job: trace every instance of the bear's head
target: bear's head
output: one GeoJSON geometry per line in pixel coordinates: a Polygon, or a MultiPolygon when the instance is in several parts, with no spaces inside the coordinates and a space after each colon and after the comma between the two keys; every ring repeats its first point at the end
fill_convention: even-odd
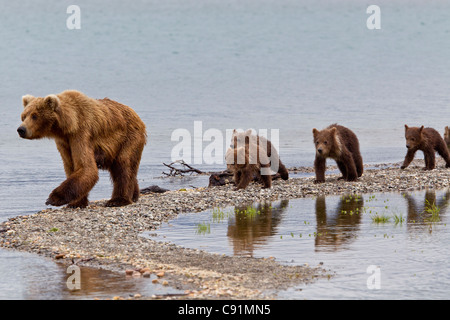
{"type": "Polygon", "coordinates": [[[450,149],[450,130],[448,126],[445,127],[444,139],[449,149],[450,149]]]}
{"type": "Polygon", "coordinates": [[[236,148],[243,147],[251,142],[253,143],[257,143],[257,138],[256,136],[252,134],[252,129],[248,129],[247,131],[243,132],[238,132],[235,128],[233,131],[230,147],[232,148],[236,148]]]}
{"type": "Polygon", "coordinates": [[[334,157],[336,152],[336,147],[340,145],[339,138],[337,134],[337,127],[331,127],[333,128],[328,128],[320,131],[315,128],[314,127],[313,132],[314,142],[317,154],[323,157],[334,157]]]}
{"type": "Polygon", "coordinates": [[[57,120],[57,115],[60,104],[59,98],[55,95],[50,95],[44,98],[40,97],[34,97],[30,95],[26,95],[22,97],[24,109],[21,115],[22,123],[17,130],[18,133],[21,138],[30,139],[38,139],[52,136],[52,131],[57,120]]]}
{"type": "Polygon", "coordinates": [[[229,148],[226,153],[226,161],[228,170],[232,171],[232,173],[234,169],[242,168],[249,164],[249,156],[247,150],[246,152],[246,147],[241,147],[237,148],[229,148]]]}
{"type": "Polygon", "coordinates": [[[416,148],[422,143],[423,139],[423,132],[424,126],[418,127],[408,127],[405,123],[405,129],[406,147],[409,149],[414,149],[416,148]]]}

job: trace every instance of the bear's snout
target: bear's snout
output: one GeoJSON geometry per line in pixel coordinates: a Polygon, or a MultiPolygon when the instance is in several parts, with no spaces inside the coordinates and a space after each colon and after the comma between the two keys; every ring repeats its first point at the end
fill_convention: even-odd
{"type": "Polygon", "coordinates": [[[408,143],[406,146],[407,149],[410,149],[410,145],[408,143]]]}
{"type": "Polygon", "coordinates": [[[21,138],[25,138],[26,136],[26,128],[24,126],[20,126],[17,130],[18,133],[21,138]]]}
{"type": "Polygon", "coordinates": [[[322,154],[323,150],[320,148],[318,148],[317,151],[319,154],[322,154]]]}

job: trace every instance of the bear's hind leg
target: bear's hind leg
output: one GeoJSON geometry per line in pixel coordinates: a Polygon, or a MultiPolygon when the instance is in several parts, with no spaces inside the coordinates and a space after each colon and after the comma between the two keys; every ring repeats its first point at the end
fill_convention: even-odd
{"type": "Polygon", "coordinates": [[[436,150],[441,157],[445,160],[446,164],[446,168],[450,168],[450,153],[445,142],[443,141],[439,143],[436,149],[436,150]]]}
{"type": "Polygon", "coordinates": [[[361,177],[363,173],[364,169],[362,156],[361,155],[359,151],[353,153],[353,157],[355,164],[358,178],[359,177],[361,177]]]}
{"type": "Polygon", "coordinates": [[[435,167],[435,154],[434,150],[426,150],[428,151],[424,152],[425,164],[425,168],[424,166],[423,170],[433,170],[435,167]]]}
{"type": "Polygon", "coordinates": [[[356,181],[358,177],[357,171],[354,159],[351,153],[347,152],[343,152],[341,156],[340,160],[346,168],[346,171],[347,175],[345,180],[348,181],[356,181]]]}
{"type": "Polygon", "coordinates": [[[342,161],[336,161],[337,165],[339,169],[342,174],[342,177],[338,178],[338,180],[345,179],[343,180],[347,180],[347,169],[345,165],[342,161]]]}
{"type": "Polygon", "coordinates": [[[127,164],[124,164],[116,160],[113,163],[109,169],[113,183],[113,191],[111,199],[106,203],[106,206],[111,207],[125,206],[132,203],[132,194],[134,194],[135,190],[135,185],[130,180],[130,175],[127,164]],[[131,185],[133,187],[132,191],[133,193],[130,193],[130,189],[131,185]]]}
{"type": "Polygon", "coordinates": [[[271,188],[272,182],[272,176],[270,175],[260,175],[263,185],[263,188],[271,188]]]}

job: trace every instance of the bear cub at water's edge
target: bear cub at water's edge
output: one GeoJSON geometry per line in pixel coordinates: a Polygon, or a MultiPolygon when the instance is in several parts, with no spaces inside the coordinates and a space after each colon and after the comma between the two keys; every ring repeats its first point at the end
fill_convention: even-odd
{"type": "Polygon", "coordinates": [[[321,131],[314,128],[313,131],[314,141],[316,149],[316,155],[314,164],[316,177],[315,183],[321,183],[325,181],[326,161],[327,158],[331,158],[335,160],[344,180],[349,181],[354,181],[363,174],[363,162],[359,147],[359,142],[357,136],[349,129],[343,126],[334,124],[321,131]]]}
{"type": "Polygon", "coordinates": [[[107,202],[106,206],[123,206],[138,200],[139,194],[137,175],[142,153],[147,138],[145,125],[136,113],[129,107],[107,98],[99,100],[90,98],[82,93],[72,90],[45,97],[34,97],[28,94],[22,98],[24,109],[21,115],[22,123],[17,130],[21,138],[30,139],[51,138],[55,140],[57,148],[62,158],[67,179],[49,195],[46,204],[56,206],[68,204],[69,207],[86,207],[88,203],[88,194],[98,180],[98,168],[109,170],[114,185],[111,199],[107,202]]]}
{"type": "Polygon", "coordinates": [[[450,155],[446,144],[440,134],[434,128],[424,128],[424,126],[418,127],[408,127],[405,123],[405,130],[406,146],[408,150],[401,169],[407,168],[414,158],[416,151],[421,150],[424,154],[425,166],[422,170],[433,170],[435,167],[435,151],[445,160],[447,169],[450,167],[450,155]]]}

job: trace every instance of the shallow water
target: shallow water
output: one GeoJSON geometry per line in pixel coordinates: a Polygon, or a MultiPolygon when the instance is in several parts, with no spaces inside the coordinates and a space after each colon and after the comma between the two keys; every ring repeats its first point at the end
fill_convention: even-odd
{"type": "MultiPolygon", "coordinates": [[[[108,97],[133,107],[148,127],[149,141],[144,151],[138,179],[142,188],[154,184],[171,189],[207,185],[206,178],[159,179],[166,163],[171,161],[171,150],[177,143],[170,140],[174,129],[183,128],[193,134],[194,121],[202,121],[203,129],[216,128],[225,135],[225,130],[235,128],[280,129],[280,156],[287,166],[311,166],[314,159],[311,130],[338,122],[351,128],[358,134],[365,163],[400,162],[405,155],[403,124],[432,126],[441,131],[449,124],[448,87],[450,80],[450,25],[446,16],[450,9],[449,1],[403,0],[396,1],[380,0],[376,3],[382,8],[382,30],[371,31],[366,28],[366,4],[356,0],[333,1],[329,0],[255,0],[233,1],[209,0],[138,0],[131,3],[118,0],[104,2],[81,0],[77,2],[81,10],[81,30],[67,30],[66,25],[68,3],[63,1],[0,1],[0,36],[1,41],[0,66],[0,221],[46,208],[45,201],[52,190],[65,179],[61,160],[53,141],[26,141],[19,138],[15,129],[20,125],[21,97],[26,94],[42,96],[74,88],[96,98],[108,97]]],[[[90,195],[91,200],[109,198],[113,189],[107,173],[101,173],[99,182],[90,195]]],[[[223,164],[195,166],[207,171],[224,170],[223,164]]],[[[0,258],[0,267],[8,268],[9,261],[0,258]]],[[[224,149],[229,141],[223,141],[224,149]]]]}
{"type": "Polygon", "coordinates": [[[104,270],[82,267],[80,269],[80,289],[74,290],[68,287],[67,282],[72,279],[73,271],[67,270],[67,266],[57,264],[51,260],[31,254],[6,250],[0,250],[0,258],[2,262],[0,266],[1,279],[0,284],[0,300],[58,300],[104,299],[111,299],[115,296],[126,298],[139,294],[147,296],[158,295],[179,294],[181,291],[159,284],[153,284],[152,280],[157,277],[154,275],[150,278],[135,278],[104,270]]]}
{"type": "Polygon", "coordinates": [[[332,274],[336,273],[331,279],[318,281],[312,285],[298,287],[279,293],[280,299],[448,299],[450,290],[450,251],[447,244],[450,240],[450,226],[448,222],[448,207],[450,199],[450,190],[437,192],[388,193],[359,196],[334,196],[288,200],[255,204],[234,208],[217,208],[211,211],[181,215],[176,219],[163,225],[153,238],[188,247],[203,249],[209,252],[238,256],[271,257],[284,264],[307,265],[315,266],[320,264],[332,274]],[[380,267],[380,289],[370,289],[367,282],[373,271],[367,273],[370,266],[380,267]],[[440,222],[432,222],[432,214],[425,212],[434,202],[439,209],[440,222]],[[387,222],[375,222],[375,216],[388,218],[387,222]]]}

